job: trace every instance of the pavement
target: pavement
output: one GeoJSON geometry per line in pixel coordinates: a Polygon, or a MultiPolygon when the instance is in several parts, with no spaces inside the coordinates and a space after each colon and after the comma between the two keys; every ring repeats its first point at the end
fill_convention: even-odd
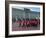
{"type": "Polygon", "coordinates": [[[40,25],[35,26],[25,27],[20,26],[19,28],[19,24],[15,23],[13,23],[12,26],[12,31],[22,31],[33,30],[40,30],[40,25]]]}

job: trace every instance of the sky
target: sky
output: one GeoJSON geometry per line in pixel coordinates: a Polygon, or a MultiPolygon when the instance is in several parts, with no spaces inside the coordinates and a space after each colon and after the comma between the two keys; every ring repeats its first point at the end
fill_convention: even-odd
{"type": "MultiPolygon", "coordinates": [[[[40,8],[36,7],[28,7],[28,9],[30,9],[32,11],[40,12],[40,8]]],[[[24,10],[24,7],[14,7],[18,9],[24,10]]]]}
{"type": "Polygon", "coordinates": [[[35,11],[40,12],[40,8],[34,8],[36,7],[30,9],[33,11],[35,11]]]}

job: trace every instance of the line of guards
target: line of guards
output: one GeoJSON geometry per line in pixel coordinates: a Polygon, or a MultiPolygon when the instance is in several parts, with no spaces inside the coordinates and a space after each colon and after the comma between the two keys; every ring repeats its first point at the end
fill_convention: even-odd
{"type": "Polygon", "coordinates": [[[40,25],[40,19],[33,19],[29,20],[19,20],[15,22],[19,24],[19,26],[25,27],[26,25],[27,27],[34,26],[40,25]]]}

